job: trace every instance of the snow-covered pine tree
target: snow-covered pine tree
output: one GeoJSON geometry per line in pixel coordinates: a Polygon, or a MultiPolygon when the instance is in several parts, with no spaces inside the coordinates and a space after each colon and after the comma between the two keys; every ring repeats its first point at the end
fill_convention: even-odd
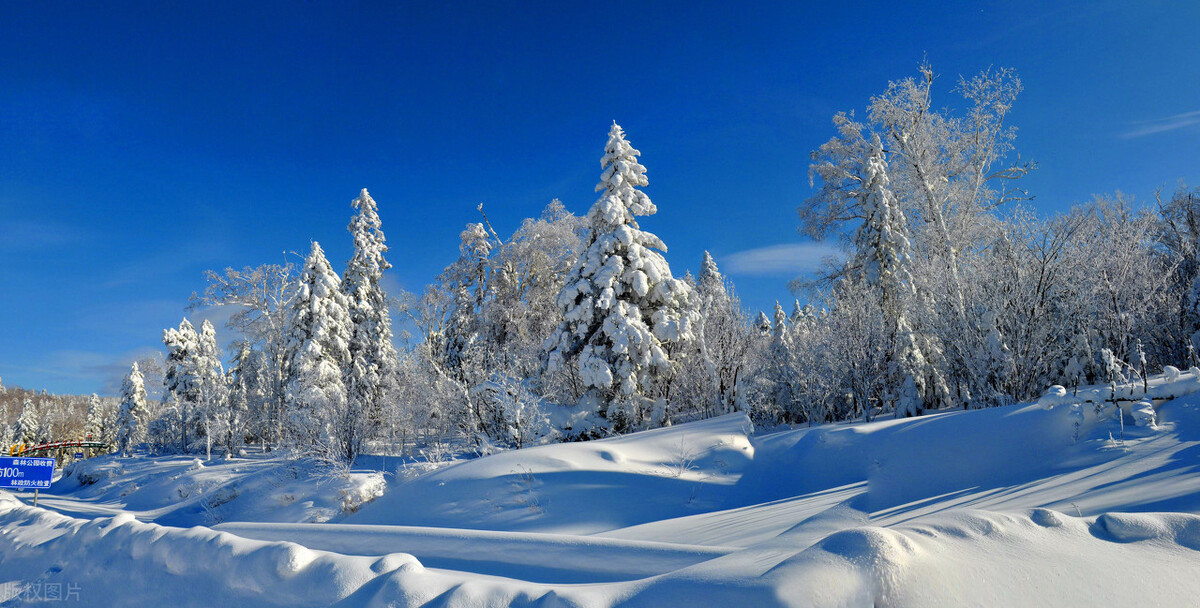
{"type": "Polygon", "coordinates": [[[115,438],[117,450],[121,453],[127,455],[132,447],[145,441],[149,414],[143,376],[136,361],[122,383],[120,404],[117,417],[115,438]]]}
{"type": "Polygon", "coordinates": [[[754,326],[761,337],[769,337],[772,333],[773,328],[771,320],[764,311],[760,311],[755,321],[754,326]]]}
{"type": "Polygon", "coordinates": [[[288,383],[286,394],[286,418],[290,440],[293,446],[314,456],[349,463],[356,454],[355,438],[346,435],[347,398],[343,374],[348,365],[351,322],[345,296],[340,290],[340,279],[331,267],[318,243],[314,241],[304,266],[295,294],[288,305],[289,314],[287,347],[285,352],[288,383]]]}
{"type": "Polygon", "coordinates": [[[793,380],[796,374],[793,363],[793,356],[787,316],[779,302],[775,302],[771,338],[768,354],[768,376],[773,388],[772,397],[775,407],[774,409],[783,420],[793,423],[797,418],[795,408],[797,397],[795,393],[793,380]]]}
{"type": "Polygon", "coordinates": [[[86,438],[97,441],[103,441],[103,423],[104,407],[97,394],[93,393],[90,397],[86,417],[84,433],[86,438]]]}
{"type": "Polygon", "coordinates": [[[925,408],[937,405],[941,393],[949,393],[943,384],[928,381],[936,377],[921,348],[907,316],[915,291],[911,273],[911,248],[907,233],[907,223],[902,210],[889,188],[887,165],[881,141],[876,134],[871,143],[861,191],[863,221],[854,239],[865,284],[877,291],[891,346],[888,358],[889,400],[898,416],[920,415],[925,408]]]}
{"type": "Polygon", "coordinates": [[[717,405],[717,414],[733,412],[737,403],[737,388],[740,373],[746,362],[747,354],[753,342],[753,338],[737,297],[726,287],[725,280],[710,253],[705,250],[697,283],[699,321],[697,333],[700,338],[702,359],[710,379],[711,398],[717,405]]]}
{"type": "Polygon", "coordinates": [[[184,453],[190,449],[190,444],[198,438],[200,430],[202,396],[202,377],[199,358],[200,348],[199,337],[190,321],[184,317],[178,329],[166,329],[163,333],[163,342],[167,348],[166,371],[164,377],[164,403],[169,395],[173,395],[177,412],[177,430],[179,438],[179,450],[184,453]]]}
{"type": "Polygon", "coordinates": [[[17,420],[16,427],[15,437],[18,442],[25,443],[34,443],[42,439],[42,431],[39,413],[36,407],[31,399],[26,398],[23,403],[22,409],[17,420]]]}
{"type": "MultiPolygon", "coordinates": [[[[347,266],[341,288],[347,297],[352,329],[349,345],[350,360],[346,381],[348,406],[354,414],[348,418],[373,427],[377,427],[383,422],[382,401],[386,379],[397,366],[397,354],[392,343],[391,321],[387,303],[387,297],[380,284],[383,271],[392,266],[383,256],[388,250],[375,203],[365,187],[351,204],[359,212],[352,218],[348,228],[354,239],[354,252],[347,266]]],[[[369,426],[347,430],[355,437],[351,441],[362,442],[369,426]]]]}
{"type": "Polygon", "coordinates": [[[657,236],[641,230],[634,216],[655,214],[657,209],[646,194],[636,188],[648,185],[644,167],[636,159],[641,153],[629,145],[621,128],[614,121],[602,160],[602,178],[596,189],[602,193],[589,212],[585,248],[570,273],[557,301],[565,319],[545,344],[545,362],[548,369],[576,365],[588,393],[584,398],[598,405],[614,430],[623,431],[640,427],[650,412],[647,395],[659,376],[671,374],[672,365],[663,343],[692,340],[695,314],[689,306],[690,291],[683,281],[674,279],[662,253],[667,247],[657,236]]]}
{"type": "Polygon", "coordinates": [[[8,423],[9,415],[8,403],[0,403],[0,456],[9,456],[11,446],[14,442],[15,428],[8,423]]]}
{"type": "Polygon", "coordinates": [[[442,360],[448,374],[457,381],[469,384],[476,380],[467,368],[472,364],[467,360],[476,341],[481,338],[480,330],[491,272],[488,263],[493,247],[490,236],[481,223],[469,223],[460,234],[460,258],[442,273],[440,278],[452,292],[452,303],[445,326],[445,344],[442,360]]]}
{"type": "Polygon", "coordinates": [[[1006,393],[1007,381],[1011,374],[1013,367],[1013,355],[1000,330],[996,312],[989,309],[982,315],[982,328],[985,333],[984,340],[984,351],[978,361],[979,365],[984,371],[984,382],[991,393],[983,396],[986,401],[996,405],[1001,404],[1006,393]]]}
{"type": "Polygon", "coordinates": [[[235,422],[232,418],[228,396],[228,388],[219,349],[217,344],[214,326],[207,319],[203,322],[198,342],[199,346],[197,366],[200,376],[201,399],[200,416],[200,424],[205,436],[206,457],[211,459],[211,450],[213,442],[224,438],[235,422]]]}

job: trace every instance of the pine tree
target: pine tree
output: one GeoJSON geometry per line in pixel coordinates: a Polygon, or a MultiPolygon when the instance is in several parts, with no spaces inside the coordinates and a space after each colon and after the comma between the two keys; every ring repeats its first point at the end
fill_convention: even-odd
{"type": "Polygon", "coordinates": [[[286,394],[286,418],[290,440],[293,445],[318,457],[349,462],[355,454],[354,438],[345,436],[346,418],[349,413],[343,372],[348,366],[350,355],[351,322],[345,296],[340,292],[340,279],[331,267],[318,243],[314,241],[304,266],[296,292],[289,304],[288,341],[285,353],[288,382],[286,394]]]}
{"type": "Polygon", "coordinates": [[[149,414],[143,376],[136,361],[122,383],[121,398],[116,423],[116,433],[115,438],[118,451],[127,456],[132,447],[145,441],[149,414]]]}
{"type": "Polygon", "coordinates": [[[761,337],[771,336],[773,327],[770,319],[765,312],[761,311],[755,321],[754,326],[761,337]]]}
{"type": "Polygon", "coordinates": [[[35,405],[29,398],[25,398],[22,409],[17,421],[16,428],[15,437],[18,442],[25,443],[35,443],[42,439],[42,429],[39,414],[35,405]]]}
{"type": "Polygon", "coordinates": [[[235,422],[232,418],[228,398],[228,388],[217,342],[214,326],[206,319],[203,323],[198,339],[197,367],[200,378],[201,403],[200,412],[200,428],[204,431],[206,454],[210,459],[212,443],[230,433],[235,422]]]}
{"type": "Polygon", "coordinates": [[[866,173],[861,190],[863,221],[854,238],[865,283],[877,291],[889,337],[888,374],[889,400],[898,416],[919,415],[927,407],[935,407],[940,398],[948,399],[948,392],[920,348],[918,338],[907,317],[915,291],[911,268],[911,247],[907,234],[907,223],[902,210],[889,188],[887,165],[880,139],[875,135],[865,166],[866,173]]]}
{"type": "Polygon", "coordinates": [[[646,194],[636,188],[646,186],[645,168],[636,160],[640,153],[629,145],[621,128],[613,123],[601,162],[603,172],[597,191],[603,192],[589,212],[585,249],[574,266],[557,300],[565,319],[545,344],[547,368],[552,370],[574,364],[589,394],[584,397],[599,405],[612,426],[619,431],[639,427],[649,413],[645,400],[656,380],[671,373],[672,363],[663,344],[692,340],[694,315],[689,306],[690,290],[684,282],[673,278],[664,256],[656,250],[666,251],[666,246],[656,235],[640,230],[634,216],[655,214],[657,209],[646,194]]]}
{"type": "Polygon", "coordinates": [[[103,411],[104,407],[97,394],[93,393],[90,398],[86,418],[84,433],[86,438],[97,441],[103,441],[103,411]]]}
{"type": "Polygon", "coordinates": [[[348,405],[352,413],[346,421],[355,421],[354,428],[346,429],[350,443],[358,445],[365,437],[367,426],[378,427],[382,420],[382,401],[386,379],[397,366],[397,354],[392,343],[391,321],[387,303],[387,297],[380,284],[383,271],[391,267],[383,255],[388,250],[375,203],[364,187],[351,205],[360,211],[352,219],[348,227],[354,239],[354,253],[347,267],[341,289],[347,297],[352,329],[349,345],[350,361],[346,381],[348,405]]]}
{"type": "Polygon", "coordinates": [[[11,445],[14,441],[14,437],[15,431],[14,427],[8,424],[9,414],[8,403],[4,402],[0,404],[0,456],[6,456],[10,454],[11,445]]]}
{"type": "Polygon", "coordinates": [[[794,393],[792,379],[796,373],[792,361],[792,347],[787,324],[788,318],[782,306],[776,301],[774,309],[771,339],[768,356],[769,360],[768,368],[769,376],[774,388],[773,395],[776,410],[785,419],[795,420],[794,406],[796,397],[794,393]]]}
{"type": "Polygon", "coordinates": [[[165,329],[163,335],[163,341],[167,348],[166,371],[164,377],[165,392],[164,403],[168,395],[172,395],[176,404],[177,418],[177,429],[179,437],[179,451],[184,452],[189,451],[191,443],[198,437],[201,424],[201,406],[203,397],[202,380],[199,357],[200,353],[199,337],[190,321],[184,317],[178,329],[165,329]]]}

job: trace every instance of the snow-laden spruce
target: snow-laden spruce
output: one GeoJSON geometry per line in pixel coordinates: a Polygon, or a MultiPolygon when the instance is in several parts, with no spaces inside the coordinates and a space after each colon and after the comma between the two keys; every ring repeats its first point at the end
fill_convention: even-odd
{"type": "Polygon", "coordinates": [[[93,393],[90,397],[86,415],[84,433],[85,437],[98,441],[102,441],[104,436],[104,406],[97,394],[93,393]]]}
{"type": "Polygon", "coordinates": [[[916,291],[911,271],[912,257],[906,218],[890,189],[885,156],[879,136],[874,136],[866,163],[861,195],[864,219],[854,238],[864,283],[877,291],[887,328],[890,351],[888,355],[889,394],[888,399],[898,416],[918,415],[926,408],[935,407],[939,401],[948,400],[948,392],[920,348],[917,337],[908,320],[908,310],[916,291]]]}
{"type": "Polygon", "coordinates": [[[23,401],[23,405],[17,421],[14,435],[16,440],[22,443],[33,443],[42,439],[42,427],[39,418],[37,409],[31,399],[27,398],[23,401]]]}
{"type": "Polygon", "coordinates": [[[149,417],[146,393],[144,386],[144,379],[137,362],[134,363],[122,383],[120,402],[116,423],[116,447],[119,452],[127,455],[132,447],[142,443],[145,439],[146,429],[149,417]]]}
{"type": "Polygon", "coordinates": [[[738,399],[737,386],[741,372],[752,344],[751,335],[747,330],[747,320],[742,312],[740,302],[726,285],[726,281],[710,253],[705,250],[697,280],[697,293],[699,320],[697,332],[700,345],[700,358],[704,365],[709,381],[705,403],[706,418],[708,413],[707,399],[715,403],[717,413],[728,413],[735,410],[738,399]]]}
{"type": "Polygon", "coordinates": [[[347,396],[342,374],[350,359],[349,346],[352,329],[346,296],[340,290],[340,279],[331,267],[318,243],[313,241],[294,295],[288,305],[289,316],[285,354],[285,367],[289,380],[286,391],[286,420],[288,435],[293,446],[316,455],[349,462],[354,456],[352,437],[346,436],[347,396]]]}
{"type": "Polygon", "coordinates": [[[190,321],[184,317],[178,329],[165,329],[163,335],[163,342],[167,349],[166,370],[164,381],[163,409],[165,417],[173,417],[175,430],[178,435],[178,451],[187,452],[201,432],[201,412],[203,375],[201,369],[199,336],[190,321]]]}
{"type": "Polygon", "coordinates": [[[613,123],[601,162],[603,175],[596,189],[602,193],[589,212],[585,249],[573,267],[557,300],[565,319],[545,344],[548,370],[575,365],[590,398],[602,406],[604,414],[617,430],[640,426],[649,412],[645,400],[657,378],[671,374],[672,364],[664,344],[691,341],[695,314],[689,306],[690,290],[685,282],[673,278],[666,260],[658,250],[665,251],[667,246],[655,235],[641,230],[634,216],[655,214],[657,209],[646,194],[636,188],[647,186],[646,169],[636,159],[641,153],[629,145],[620,126],[613,123]]]}
{"type": "Polygon", "coordinates": [[[200,417],[205,439],[206,456],[211,459],[212,444],[215,438],[224,437],[235,422],[229,409],[228,388],[214,327],[208,319],[203,322],[198,342],[199,348],[197,363],[200,375],[201,403],[200,417]]]}
{"type": "Polygon", "coordinates": [[[8,449],[15,441],[14,435],[15,433],[15,427],[7,423],[9,416],[8,403],[0,403],[0,450],[4,450],[0,455],[8,455],[8,449]]]}
{"type": "Polygon", "coordinates": [[[392,343],[391,321],[387,305],[387,297],[380,284],[383,271],[391,267],[383,255],[388,249],[375,202],[364,187],[351,204],[358,212],[347,227],[354,239],[354,252],[347,266],[341,289],[346,296],[352,326],[349,347],[349,365],[345,380],[349,411],[344,423],[350,425],[346,430],[352,451],[356,453],[366,435],[366,425],[378,425],[382,418],[382,399],[386,375],[397,366],[397,354],[392,343]]]}

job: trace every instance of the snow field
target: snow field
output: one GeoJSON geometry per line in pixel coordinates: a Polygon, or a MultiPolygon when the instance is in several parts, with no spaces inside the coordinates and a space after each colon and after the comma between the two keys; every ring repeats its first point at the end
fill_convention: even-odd
{"type": "Polygon", "coordinates": [[[745,416],[732,415],[598,441],[514,450],[448,465],[407,480],[356,469],[348,479],[323,478],[301,465],[251,458],[200,463],[184,458],[97,459],[78,465],[40,503],[70,516],[21,504],[28,494],[2,494],[0,506],[0,583],[80,583],[87,604],[432,606],[682,606],[1194,605],[1200,586],[1200,375],[1194,370],[1152,379],[1148,396],[1138,386],[1117,387],[1122,406],[1152,398],[1156,425],[1135,426],[1136,409],[1108,404],[1104,386],[1052,393],[1038,403],[972,411],[945,411],[911,419],[807,427],[755,435],[745,416]],[[195,501],[207,501],[223,522],[212,529],[158,525],[216,523],[195,501]],[[379,497],[349,509],[337,505],[347,496],[379,497]],[[188,499],[176,498],[179,486],[192,489],[188,499]],[[290,507],[278,501],[285,494],[295,495],[290,507]]]}

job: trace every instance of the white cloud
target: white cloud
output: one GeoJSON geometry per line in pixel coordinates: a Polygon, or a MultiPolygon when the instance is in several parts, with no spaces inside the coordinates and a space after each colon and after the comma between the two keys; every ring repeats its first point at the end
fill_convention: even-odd
{"type": "Polygon", "coordinates": [[[831,244],[809,243],[780,244],[738,252],[724,256],[722,270],[732,274],[760,276],[783,276],[792,277],[819,269],[824,259],[839,256],[839,250],[831,244]]]}
{"type": "Polygon", "coordinates": [[[1129,139],[1178,130],[1200,124],[1200,111],[1194,111],[1162,118],[1132,123],[1133,128],[1122,135],[1123,138],[1129,139]]]}

